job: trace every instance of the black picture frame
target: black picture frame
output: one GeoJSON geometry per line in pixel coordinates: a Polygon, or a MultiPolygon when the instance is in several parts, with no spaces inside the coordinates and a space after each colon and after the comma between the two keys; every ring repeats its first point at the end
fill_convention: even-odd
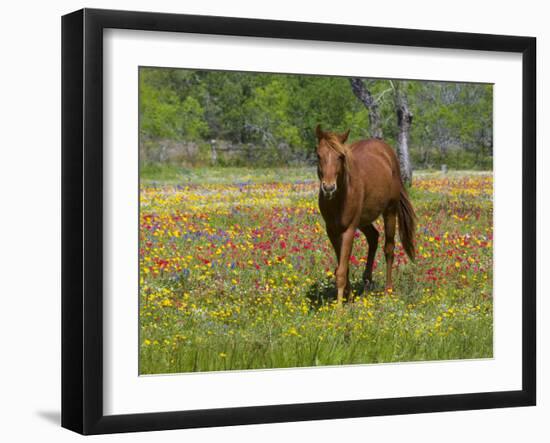
{"type": "Polygon", "coordinates": [[[536,401],[536,91],[536,38],[525,37],[386,28],[158,13],[83,9],[64,16],[62,20],[62,426],[82,434],[94,434],[293,421],[524,406],[535,405],[536,401]],[[523,77],[522,118],[522,181],[523,185],[522,242],[522,389],[517,391],[491,392],[298,404],[289,404],[122,415],[103,415],[103,300],[102,296],[103,238],[103,86],[103,31],[107,28],[292,39],[507,52],[522,54],[523,77]]]}

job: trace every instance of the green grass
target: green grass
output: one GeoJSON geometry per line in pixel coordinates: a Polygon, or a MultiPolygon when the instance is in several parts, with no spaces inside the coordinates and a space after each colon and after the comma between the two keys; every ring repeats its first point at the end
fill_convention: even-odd
{"type": "Polygon", "coordinates": [[[219,184],[252,183],[275,183],[282,182],[286,183],[301,180],[316,180],[316,168],[307,166],[299,167],[250,168],[244,167],[198,167],[192,168],[177,166],[170,164],[147,164],[140,167],[140,176],[142,184],[219,184]]]}
{"type": "Polygon", "coordinates": [[[398,243],[394,275],[394,293],[383,293],[385,265],[382,255],[383,234],[376,262],[374,291],[363,292],[361,280],[367,249],[363,236],[356,237],[349,271],[355,297],[340,309],[334,308],[334,259],[317,206],[315,168],[201,168],[176,171],[172,177],[166,168],[161,171],[163,179],[149,171],[142,182],[141,196],[140,315],[140,374],[415,361],[493,357],[492,248],[492,176],[487,173],[416,173],[411,197],[419,217],[416,264],[409,263],[398,243]]]}

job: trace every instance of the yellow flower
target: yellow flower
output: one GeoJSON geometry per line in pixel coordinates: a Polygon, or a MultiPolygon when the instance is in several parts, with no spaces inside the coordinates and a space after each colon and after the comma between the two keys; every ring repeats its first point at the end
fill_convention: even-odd
{"type": "Polygon", "coordinates": [[[227,356],[227,354],[223,352],[221,352],[220,354],[219,352],[219,357],[222,358],[226,358],[227,356]]]}
{"type": "Polygon", "coordinates": [[[298,336],[300,335],[296,329],[295,327],[291,327],[288,331],[288,334],[294,336],[298,336]]]}

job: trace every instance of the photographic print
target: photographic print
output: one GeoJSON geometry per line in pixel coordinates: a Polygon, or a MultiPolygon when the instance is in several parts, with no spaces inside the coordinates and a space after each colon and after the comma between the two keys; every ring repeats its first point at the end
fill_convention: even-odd
{"type": "Polygon", "coordinates": [[[139,374],[156,374],[492,358],[493,349],[493,86],[488,84],[181,69],[161,67],[139,67],[139,154],[140,160],[139,219],[139,374]]]}
{"type": "Polygon", "coordinates": [[[528,406],[536,405],[536,38],[530,37],[131,11],[83,9],[62,17],[62,426],[83,435],[528,406]]]}

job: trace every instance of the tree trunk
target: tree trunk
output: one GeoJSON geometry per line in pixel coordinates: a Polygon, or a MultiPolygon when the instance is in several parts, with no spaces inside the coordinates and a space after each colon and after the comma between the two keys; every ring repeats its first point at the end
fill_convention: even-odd
{"type": "Polygon", "coordinates": [[[354,94],[363,104],[368,110],[370,133],[371,137],[382,139],[382,128],[378,105],[371,93],[365,85],[362,79],[358,78],[349,78],[351,87],[354,94]]]}
{"type": "Polygon", "coordinates": [[[404,83],[401,87],[397,86],[394,88],[395,106],[397,117],[398,128],[397,147],[397,152],[400,164],[401,176],[404,183],[410,185],[412,181],[412,167],[409,154],[409,137],[413,116],[408,107],[408,101],[405,92],[403,91],[404,83]]]}

